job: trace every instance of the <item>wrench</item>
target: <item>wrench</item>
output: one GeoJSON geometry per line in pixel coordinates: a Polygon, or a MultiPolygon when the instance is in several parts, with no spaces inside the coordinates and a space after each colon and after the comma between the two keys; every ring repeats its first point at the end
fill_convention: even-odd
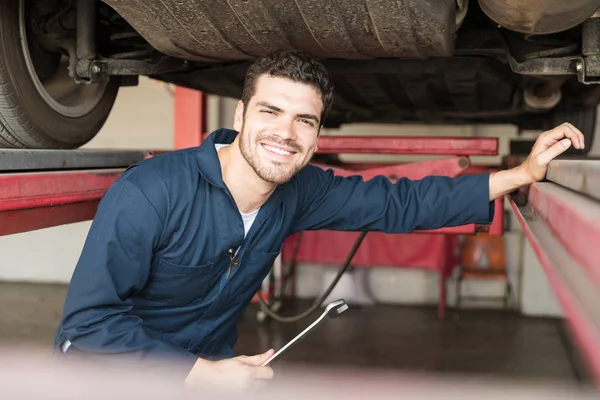
{"type": "Polygon", "coordinates": [[[307,334],[317,328],[325,319],[325,317],[329,317],[329,319],[333,319],[337,317],[349,308],[343,299],[341,299],[332,302],[328,305],[322,315],[303,331],[290,341],[272,356],[261,365],[265,366],[275,359],[279,357],[307,334]]]}

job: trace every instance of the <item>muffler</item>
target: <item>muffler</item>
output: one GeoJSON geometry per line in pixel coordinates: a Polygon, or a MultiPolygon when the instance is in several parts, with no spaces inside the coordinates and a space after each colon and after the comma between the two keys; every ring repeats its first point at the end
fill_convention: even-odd
{"type": "Polygon", "coordinates": [[[490,19],[507,29],[526,34],[551,34],[567,30],[581,24],[600,9],[600,0],[479,0],[480,7],[490,19]]]}

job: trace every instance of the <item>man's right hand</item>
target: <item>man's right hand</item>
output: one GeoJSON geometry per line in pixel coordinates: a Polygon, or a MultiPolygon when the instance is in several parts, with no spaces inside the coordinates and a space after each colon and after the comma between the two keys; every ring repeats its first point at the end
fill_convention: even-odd
{"type": "Polygon", "coordinates": [[[192,388],[196,387],[203,388],[212,387],[218,390],[227,390],[242,391],[256,387],[261,386],[263,380],[269,380],[273,378],[274,372],[270,366],[261,367],[261,364],[274,354],[274,350],[271,349],[264,353],[252,356],[239,356],[234,358],[217,361],[211,361],[199,358],[185,380],[186,385],[192,388]]]}

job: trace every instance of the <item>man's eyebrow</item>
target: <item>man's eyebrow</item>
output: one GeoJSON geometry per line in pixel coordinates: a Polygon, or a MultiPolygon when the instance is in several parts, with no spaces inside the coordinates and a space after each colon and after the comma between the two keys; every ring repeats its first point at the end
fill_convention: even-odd
{"type": "Polygon", "coordinates": [[[308,119],[312,120],[318,124],[320,123],[319,118],[316,116],[312,114],[299,114],[298,117],[301,118],[308,119]]]}
{"type": "MultiPolygon", "coordinates": [[[[304,114],[298,114],[297,117],[299,118],[308,119],[312,120],[318,124],[321,123],[319,119],[316,115],[307,113],[302,113],[304,114]]],[[[260,106],[268,108],[274,111],[280,112],[284,111],[282,109],[267,102],[262,101],[264,102],[258,102],[256,106],[260,106]]]]}
{"type": "Polygon", "coordinates": [[[260,106],[268,108],[274,111],[278,111],[279,112],[284,111],[278,107],[275,106],[266,102],[259,102],[258,101],[257,106],[260,106]]]}

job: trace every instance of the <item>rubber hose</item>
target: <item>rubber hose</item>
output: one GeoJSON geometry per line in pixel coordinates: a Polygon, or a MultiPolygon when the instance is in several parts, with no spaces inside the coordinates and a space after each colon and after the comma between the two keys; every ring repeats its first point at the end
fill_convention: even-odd
{"type": "Polygon", "coordinates": [[[287,323],[296,322],[308,316],[321,306],[326,297],[331,293],[343,274],[347,269],[360,246],[367,232],[362,232],[356,241],[346,259],[345,262],[328,288],[319,298],[317,298],[311,307],[305,311],[297,315],[289,317],[285,317],[278,314],[271,310],[262,296],[262,290],[257,291],[257,295],[258,299],[265,313],[278,322],[287,323]]]}

